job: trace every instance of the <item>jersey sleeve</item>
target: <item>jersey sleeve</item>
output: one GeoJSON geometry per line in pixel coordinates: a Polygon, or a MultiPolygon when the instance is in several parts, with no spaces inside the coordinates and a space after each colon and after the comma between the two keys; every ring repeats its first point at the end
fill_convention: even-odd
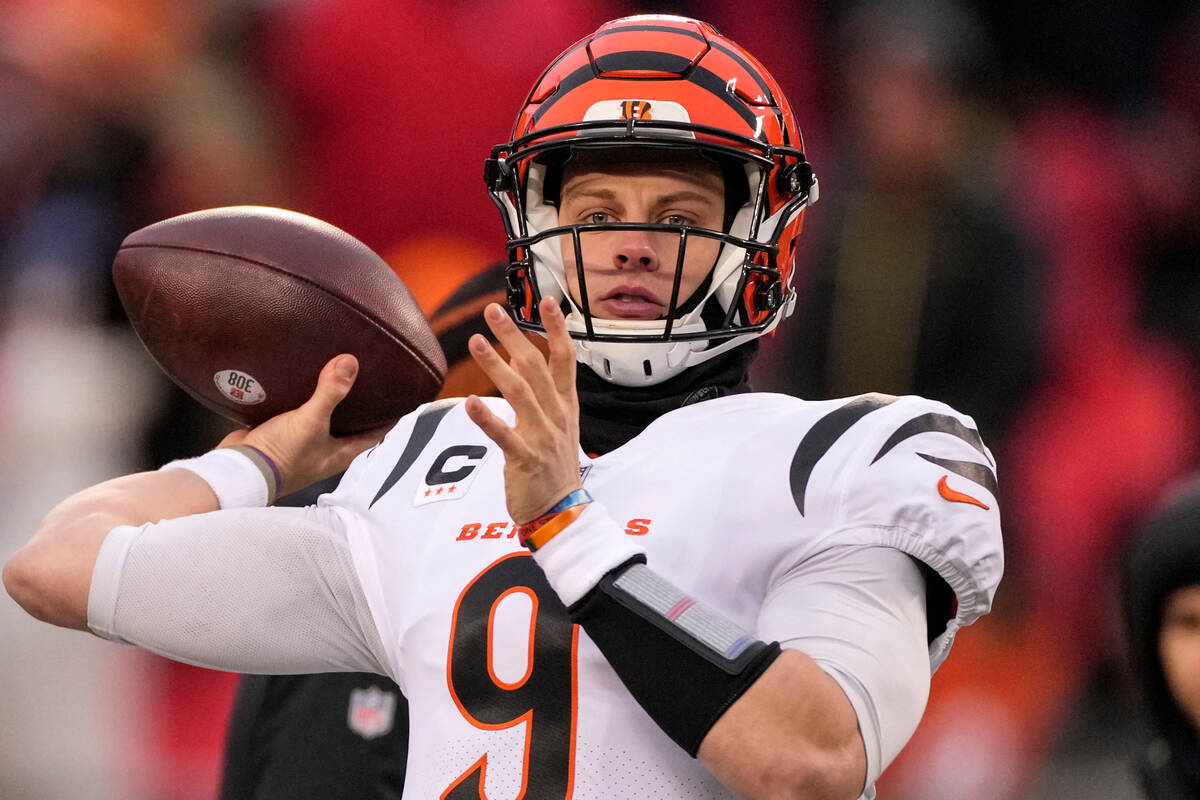
{"type": "Polygon", "coordinates": [[[927,652],[925,586],[916,563],[907,555],[889,547],[831,547],[797,565],[776,581],[765,599],[756,625],[759,637],[805,653],[839,684],[855,711],[867,756],[867,787],[874,782],[912,736],[921,718],[928,697],[931,669],[927,652]]]}
{"type": "Polygon", "coordinates": [[[917,397],[902,397],[864,416],[857,424],[863,427],[839,460],[843,476],[831,498],[830,531],[825,544],[880,545],[901,550],[929,568],[930,659],[934,670],[945,660],[957,630],[989,612],[1004,567],[995,460],[981,439],[972,419],[945,405],[917,397]]]}
{"type": "Polygon", "coordinates": [[[308,508],[231,509],[173,519],[138,527],[118,526],[105,537],[93,570],[88,607],[88,627],[102,638],[129,643],[174,659],[206,667],[250,673],[285,674],[342,671],[385,672],[384,648],[351,564],[343,514],[330,509],[308,508]]]}
{"type": "MultiPolygon", "coordinates": [[[[317,507],[339,517],[348,547],[349,562],[383,644],[383,662],[392,668],[386,673],[403,688],[405,684],[397,630],[408,611],[422,603],[422,598],[400,574],[410,555],[400,543],[406,533],[420,532],[420,526],[428,523],[422,520],[411,505],[390,502],[400,493],[412,494],[414,481],[423,476],[428,465],[427,449],[445,435],[445,429],[466,418],[461,398],[445,398],[422,405],[401,419],[375,447],[359,455],[349,466],[335,490],[317,499],[317,507]]],[[[488,397],[485,402],[496,403],[488,397]]]]}

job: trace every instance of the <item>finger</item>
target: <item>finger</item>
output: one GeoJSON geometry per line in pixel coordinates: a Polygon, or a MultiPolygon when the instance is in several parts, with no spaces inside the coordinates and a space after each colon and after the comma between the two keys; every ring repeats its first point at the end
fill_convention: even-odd
{"type": "Polygon", "coordinates": [[[561,425],[561,406],[545,357],[517,326],[498,304],[492,303],[485,310],[485,320],[498,342],[509,352],[509,366],[526,380],[544,411],[552,416],[555,422],[561,425]]]}
{"type": "Polygon", "coordinates": [[[544,298],[540,308],[541,318],[548,335],[549,351],[549,369],[556,389],[562,398],[572,397],[571,406],[575,405],[576,388],[575,384],[577,356],[575,345],[568,332],[565,319],[559,306],[552,298],[544,298]]]}
{"type": "Polygon", "coordinates": [[[482,335],[476,334],[469,339],[468,346],[472,357],[518,414],[518,419],[532,421],[545,415],[531,387],[524,377],[511,367],[482,335]]]}
{"type": "Polygon", "coordinates": [[[358,370],[358,362],[355,356],[348,354],[340,354],[327,362],[319,374],[316,388],[307,402],[301,407],[307,413],[328,419],[337,405],[347,396],[354,384],[358,370]]]}
{"type": "Polygon", "coordinates": [[[494,442],[501,448],[507,459],[519,459],[528,455],[529,449],[519,434],[491,411],[483,401],[476,395],[471,395],[466,400],[465,407],[469,418],[494,442]]]}

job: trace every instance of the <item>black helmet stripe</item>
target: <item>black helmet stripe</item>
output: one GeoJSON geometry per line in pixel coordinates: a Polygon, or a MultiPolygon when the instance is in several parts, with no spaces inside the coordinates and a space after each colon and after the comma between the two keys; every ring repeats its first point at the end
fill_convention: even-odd
{"type": "Polygon", "coordinates": [[[671,33],[688,36],[704,42],[709,42],[700,32],[689,27],[674,27],[658,25],[623,25],[604,32],[590,41],[594,42],[606,36],[633,31],[644,32],[651,31],[671,33]]]}
{"type": "Polygon", "coordinates": [[[633,69],[655,70],[685,76],[690,69],[692,63],[691,59],[675,54],[658,51],[623,51],[604,55],[595,58],[595,64],[601,73],[623,71],[633,69]]]}
{"type": "Polygon", "coordinates": [[[727,82],[723,78],[704,68],[695,67],[687,77],[689,81],[705,89],[723,101],[739,115],[753,131],[758,131],[759,125],[758,117],[747,108],[744,103],[735,100],[728,91],[727,82]]]}
{"type": "Polygon", "coordinates": [[[741,66],[752,77],[759,87],[763,91],[770,106],[776,110],[776,117],[780,128],[783,134],[783,141],[786,146],[791,144],[787,126],[784,121],[782,111],[779,107],[769,86],[758,70],[734,50],[714,41],[710,45],[715,49],[726,54],[741,66]]]}
{"type": "Polygon", "coordinates": [[[759,87],[764,93],[770,105],[774,106],[778,105],[769,86],[758,70],[735,51],[717,42],[712,42],[711,46],[715,49],[727,55],[739,64],[755,81],[759,87]]]}
{"type": "MultiPolygon", "coordinates": [[[[656,51],[627,51],[603,56],[596,61],[605,71],[658,70],[681,72],[689,62],[682,57],[656,51]]],[[[697,67],[692,69],[684,76],[686,80],[705,89],[724,102],[740,116],[752,130],[757,130],[757,117],[726,91],[726,81],[707,69],[697,67]]],[[[577,69],[562,79],[556,92],[539,106],[532,116],[531,123],[536,125],[542,116],[559,100],[575,88],[595,77],[592,66],[588,64],[577,69]]]]}
{"type": "Polygon", "coordinates": [[[735,51],[718,42],[706,39],[701,33],[688,27],[672,27],[656,25],[633,25],[623,26],[585,43],[589,44],[604,36],[633,31],[644,32],[665,32],[688,36],[697,39],[726,54],[739,64],[755,81],[765,94],[769,103],[773,106],[777,105],[771,89],[759,71],[751,64],[735,51]]]}
{"type": "Polygon", "coordinates": [[[541,103],[531,117],[531,127],[537,124],[542,116],[560,99],[571,91],[594,77],[594,71],[590,62],[575,70],[561,79],[553,94],[541,103]]]}

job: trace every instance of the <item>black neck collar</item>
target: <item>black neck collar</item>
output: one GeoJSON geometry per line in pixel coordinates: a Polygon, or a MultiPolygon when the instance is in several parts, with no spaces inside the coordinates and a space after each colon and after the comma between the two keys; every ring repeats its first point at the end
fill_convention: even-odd
{"type": "Polygon", "coordinates": [[[579,364],[576,381],[580,406],[580,439],[584,451],[593,455],[602,455],[628,442],[659,416],[683,406],[719,397],[750,391],[748,368],[758,351],[758,341],[753,341],[686,370],[681,374],[656,385],[645,387],[621,387],[604,380],[588,367],[579,364]]]}

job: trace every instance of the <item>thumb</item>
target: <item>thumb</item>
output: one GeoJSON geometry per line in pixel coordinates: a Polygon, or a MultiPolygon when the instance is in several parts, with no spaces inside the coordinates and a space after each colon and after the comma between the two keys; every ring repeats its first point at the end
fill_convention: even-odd
{"type": "Polygon", "coordinates": [[[335,408],[347,395],[353,386],[358,372],[358,361],[353,355],[341,354],[326,363],[318,377],[317,386],[309,400],[304,405],[305,409],[326,418],[330,416],[335,408]]]}

